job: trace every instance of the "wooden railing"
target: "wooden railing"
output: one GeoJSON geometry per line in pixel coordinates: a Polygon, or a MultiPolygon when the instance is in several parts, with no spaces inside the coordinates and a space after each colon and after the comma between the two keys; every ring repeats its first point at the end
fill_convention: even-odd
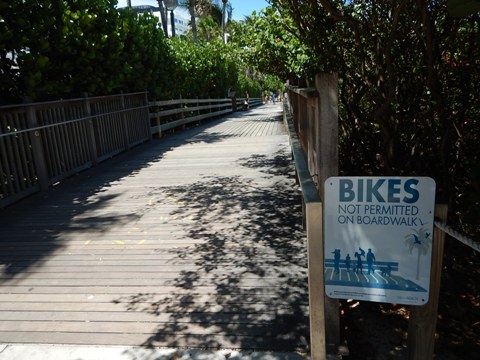
{"type": "MultiPolygon", "coordinates": [[[[183,128],[190,124],[231,113],[232,111],[241,110],[243,103],[243,98],[203,99],[183,99],[155,101],[150,103],[150,118],[152,122],[151,130],[153,134],[158,134],[160,137],[166,131],[174,129],[179,127],[183,128]]],[[[261,98],[254,98],[249,101],[250,107],[257,106],[262,104],[261,98]]]]}
{"type": "Polygon", "coordinates": [[[0,209],[36,192],[46,190],[53,184],[116,155],[150,139],[157,134],[193,123],[231,113],[236,104],[234,99],[183,99],[149,102],[145,92],[99,97],[89,97],[51,102],[34,103],[0,107],[0,209]]]}
{"type": "Polygon", "coordinates": [[[222,99],[181,99],[158,101],[150,102],[151,111],[149,116],[152,121],[151,131],[161,136],[165,131],[180,127],[184,127],[190,124],[214,117],[221,116],[232,112],[232,99],[228,98],[222,99]]]}
{"type": "Polygon", "coordinates": [[[51,102],[35,103],[1,107],[0,112],[0,207],[3,207],[40,190],[45,190],[53,184],[147,140],[151,137],[148,119],[148,104],[145,92],[121,95],[67,100],[51,102]]]}

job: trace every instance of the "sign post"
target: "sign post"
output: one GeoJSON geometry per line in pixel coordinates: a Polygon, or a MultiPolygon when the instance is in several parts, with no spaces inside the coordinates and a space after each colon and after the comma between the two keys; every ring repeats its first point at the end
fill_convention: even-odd
{"type": "Polygon", "coordinates": [[[410,305],[423,305],[428,302],[430,277],[435,199],[435,181],[427,177],[330,177],[325,182],[325,249],[324,253],[325,267],[325,290],[328,297],[340,299],[350,299],[410,305]]]}

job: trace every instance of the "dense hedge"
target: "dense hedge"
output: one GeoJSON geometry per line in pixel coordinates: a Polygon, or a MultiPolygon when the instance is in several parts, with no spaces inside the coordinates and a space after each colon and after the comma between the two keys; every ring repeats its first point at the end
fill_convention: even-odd
{"type": "Polygon", "coordinates": [[[116,0],[45,0],[41,2],[34,0],[0,2],[0,104],[17,103],[26,99],[36,101],[76,97],[87,91],[91,96],[147,90],[153,98],[200,97],[222,97],[227,95],[229,88],[243,94],[246,90],[253,96],[260,96],[263,85],[247,76],[242,64],[238,62],[236,47],[217,42],[195,44],[187,39],[166,39],[157,18],[149,13],[139,15],[129,9],[115,9],[116,0]]]}

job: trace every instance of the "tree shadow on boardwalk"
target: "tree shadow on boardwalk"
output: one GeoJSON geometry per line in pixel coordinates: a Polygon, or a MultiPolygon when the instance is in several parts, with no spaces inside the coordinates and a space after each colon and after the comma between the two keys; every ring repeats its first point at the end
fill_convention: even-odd
{"type": "Polygon", "coordinates": [[[96,188],[91,192],[82,196],[66,193],[58,193],[51,191],[47,194],[42,194],[26,200],[3,211],[0,227],[0,283],[14,278],[21,279],[31,267],[41,265],[44,261],[48,260],[50,255],[68,245],[70,235],[79,234],[83,231],[96,232],[98,236],[109,229],[132,221],[137,215],[121,215],[85,216],[85,214],[107,207],[110,202],[114,200],[115,196],[101,194],[100,188],[96,188]],[[95,196],[95,200],[86,200],[91,196],[95,196]]]}
{"type": "Polygon", "coordinates": [[[0,284],[13,278],[20,279],[32,266],[38,266],[49,259],[50,255],[68,245],[71,236],[79,235],[84,231],[95,233],[97,238],[111,229],[134,221],[140,216],[136,213],[117,215],[99,214],[102,210],[111,207],[119,195],[109,193],[111,187],[126,177],[133,177],[143,169],[160,160],[165,153],[183,144],[182,139],[172,139],[169,141],[155,140],[132,149],[127,153],[121,154],[113,158],[63,181],[44,192],[33,195],[0,211],[0,284]]]}
{"type": "Polygon", "coordinates": [[[126,299],[119,299],[123,304],[126,300],[131,311],[142,311],[157,315],[169,313],[169,321],[159,325],[157,333],[145,341],[144,345],[153,347],[160,343],[176,347],[234,348],[274,350],[306,350],[308,346],[308,306],[305,239],[301,223],[301,201],[298,193],[293,188],[293,169],[286,153],[282,150],[272,157],[257,155],[239,160],[240,165],[251,170],[260,171],[272,186],[260,186],[256,180],[243,176],[206,177],[188,186],[175,186],[154,190],[151,195],[180,204],[169,215],[191,221],[181,225],[196,244],[188,247],[171,250],[175,257],[171,264],[191,264],[191,270],[183,271],[168,284],[176,289],[160,301],[152,302],[153,294],[139,294],[126,299]]]}

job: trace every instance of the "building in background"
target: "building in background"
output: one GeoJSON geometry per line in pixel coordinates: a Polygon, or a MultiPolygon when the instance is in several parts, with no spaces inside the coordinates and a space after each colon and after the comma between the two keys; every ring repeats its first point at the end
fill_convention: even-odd
{"type": "MultiPolygon", "coordinates": [[[[178,8],[174,10],[174,16],[175,30],[176,36],[186,35],[190,28],[189,24],[190,20],[190,17],[186,11],[178,8]]],[[[158,18],[161,24],[161,17],[159,8],[151,5],[136,5],[131,8],[138,13],[150,12],[154,14],[158,18]]],[[[170,37],[172,33],[171,22],[171,12],[167,10],[167,21],[168,37],[170,37]]]]}

